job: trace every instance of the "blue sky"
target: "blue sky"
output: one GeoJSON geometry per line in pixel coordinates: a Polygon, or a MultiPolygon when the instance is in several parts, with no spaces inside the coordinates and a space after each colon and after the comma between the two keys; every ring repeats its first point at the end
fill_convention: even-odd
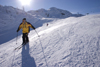
{"type": "MultiPolygon", "coordinates": [[[[91,13],[89,14],[94,14],[95,12],[95,14],[99,13],[100,15],[100,0],[32,0],[31,4],[29,5],[31,6],[23,6],[25,7],[25,11],[33,10],[37,10],[42,8],[47,9],[49,9],[51,7],[56,7],[62,9],[67,10],[73,13],[78,13],[78,12],[82,14],[91,13]]],[[[8,6],[12,6],[16,8],[20,8],[21,10],[22,6],[20,2],[19,1],[19,0],[0,0],[0,5],[6,6],[4,5],[8,6]]]]}

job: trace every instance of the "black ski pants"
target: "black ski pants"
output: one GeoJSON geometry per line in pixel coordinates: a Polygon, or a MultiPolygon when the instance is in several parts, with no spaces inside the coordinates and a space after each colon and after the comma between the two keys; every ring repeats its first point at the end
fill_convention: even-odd
{"type": "Polygon", "coordinates": [[[23,37],[23,43],[25,43],[29,42],[28,33],[23,33],[22,39],[23,37]]]}

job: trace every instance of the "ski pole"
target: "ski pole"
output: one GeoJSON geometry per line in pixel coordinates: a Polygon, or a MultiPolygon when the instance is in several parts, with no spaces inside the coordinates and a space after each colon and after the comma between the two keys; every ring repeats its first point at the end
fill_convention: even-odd
{"type": "Polygon", "coordinates": [[[37,33],[38,37],[40,37],[37,32],[36,30],[34,31],[37,33]]]}
{"type": "Polygon", "coordinates": [[[36,29],[35,31],[37,34],[39,38],[38,38],[40,42],[43,54],[44,58],[45,58],[46,66],[48,67],[47,61],[45,56],[43,48],[42,43],[40,39],[40,37],[37,32],[36,29]]]}
{"type": "Polygon", "coordinates": [[[44,51],[41,40],[40,39],[39,37],[40,44],[42,49],[43,55],[45,59],[46,65],[48,67],[48,64],[46,58],[44,51]]]}
{"type": "Polygon", "coordinates": [[[17,31],[16,40],[16,45],[17,43],[18,33],[17,31]]]}
{"type": "Polygon", "coordinates": [[[14,50],[14,55],[12,61],[12,67],[14,65],[15,57],[14,59],[15,55],[15,51],[14,50]]]}

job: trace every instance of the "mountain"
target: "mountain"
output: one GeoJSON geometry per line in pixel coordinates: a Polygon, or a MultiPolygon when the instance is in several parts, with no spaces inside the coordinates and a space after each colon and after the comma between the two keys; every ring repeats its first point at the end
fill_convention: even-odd
{"type": "Polygon", "coordinates": [[[59,9],[54,7],[51,8],[47,10],[43,9],[35,10],[36,11],[32,10],[27,12],[29,13],[36,16],[48,18],[61,18],[74,17],[79,17],[84,15],[80,14],[73,14],[70,12],[66,10],[59,9]]]}

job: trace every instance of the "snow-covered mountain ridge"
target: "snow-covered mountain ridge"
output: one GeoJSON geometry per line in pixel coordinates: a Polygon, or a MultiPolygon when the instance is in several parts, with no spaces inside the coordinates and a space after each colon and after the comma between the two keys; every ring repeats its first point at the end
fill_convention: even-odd
{"type": "Polygon", "coordinates": [[[80,17],[71,17],[63,19],[58,19],[54,21],[49,22],[49,26],[44,25],[36,29],[40,36],[39,38],[34,30],[32,30],[29,35],[30,42],[20,50],[18,51],[13,51],[14,48],[18,46],[22,43],[22,35],[19,36],[16,45],[16,38],[13,39],[8,42],[4,43],[0,45],[0,67],[36,67],[46,67],[46,64],[45,59],[46,59],[48,67],[100,67],[100,18],[100,14],[96,15],[91,15],[80,17]],[[42,50],[41,46],[41,44],[43,48],[42,50]],[[43,56],[43,51],[44,49],[44,54],[43,56]],[[44,56],[45,55],[45,58],[44,56]]]}
{"type": "Polygon", "coordinates": [[[74,17],[79,17],[84,15],[80,14],[73,14],[70,12],[66,10],[59,9],[54,7],[49,8],[51,9],[46,10],[42,8],[43,9],[35,10],[36,11],[32,10],[27,12],[29,13],[36,16],[48,18],[61,18],[74,17]]]}

